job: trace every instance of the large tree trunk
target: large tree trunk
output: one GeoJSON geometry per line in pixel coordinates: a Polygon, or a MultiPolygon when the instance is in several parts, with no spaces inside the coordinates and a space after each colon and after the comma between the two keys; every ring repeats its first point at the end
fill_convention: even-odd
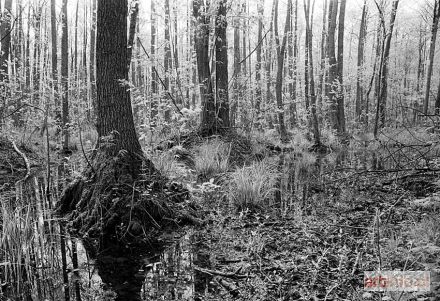
{"type": "Polygon", "coordinates": [[[96,58],[98,118],[98,124],[97,129],[99,138],[112,135],[117,135],[119,139],[115,139],[115,145],[114,150],[116,154],[122,149],[134,154],[132,163],[133,171],[139,172],[141,160],[136,158],[142,155],[142,151],[135,130],[132,113],[132,109],[128,87],[122,82],[128,80],[127,58],[127,0],[98,0],[96,58]]]}
{"type": "Polygon", "coordinates": [[[290,0],[288,2],[284,34],[282,42],[280,42],[278,31],[278,0],[275,0],[274,30],[277,50],[277,63],[276,90],[276,97],[278,116],[278,121],[279,131],[282,141],[287,141],[287,133],[285,125],[284,114],[284,104],[282,99],[283,77],[284,60],[286,48],[287,38],[288,33],[290,25],[290,21],[292,6],[292,1],[290,0]]]}
{"type": "Polygon", "coordinates": [[[216,18],[215,36],[217,37],[215,44],[216,66],[216,93],[217,97],[216,106],[217,117],[219,121],[219,126],[223,129],[229,128],[229,111],[228,88],[228,56],[227,37],[226,0],[220,0],[218,8],[218,12],[216,18]]]}
{"type": "Polygon", "coordinates": [[[195,43],[200,91],[202,102],[201,124],[200,131],[205,134],[209,134],[217,131],[215,111],[215,103],[212,85],[209,61],[209,14],[207,14],[207,7],[204,5],[202,0],[193,0],[193,16],[198,21],[195,30],[195,43]]]}
{"type": "Polygon", "coordinates": [[[428,108],[430,96],[432,72],[433,66],[437,35],[438,27],[440,16],[440,0],[435,0],[434,5],[433,15],[433,19],[431,27],[431,35],[429,51],[427,66],[427,71],[425,81],[426,79],[425,86],[425,91],[423,107],[423,113],[426,114],[428,113],[428,108]]]}

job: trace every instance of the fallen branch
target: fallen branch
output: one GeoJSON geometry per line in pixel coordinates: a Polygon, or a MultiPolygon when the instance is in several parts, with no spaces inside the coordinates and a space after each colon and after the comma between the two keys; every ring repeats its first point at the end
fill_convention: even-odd
{"type": "Polygon", "coordinates": [[[234,279],[244,279],[252,277],[249,275],[241,274],[237,274],[237,272],[231,273],[227,273],[215,270],[206,269],[198,267],[199,266],[194,266],[194,270],[199,271],[199,272],[213,276],[219,276],[234,279]]]}
{"type": "Polygon", "coordinates": [[[12,139],[9,139],[14,149],[23,159],[25,163],[27,172],[24,178],[16,182],[17,185],[20,182],[24,182],[30,175],[31,171],[29,162],[25,154],[19,150],[15,143],[12,139]]]}

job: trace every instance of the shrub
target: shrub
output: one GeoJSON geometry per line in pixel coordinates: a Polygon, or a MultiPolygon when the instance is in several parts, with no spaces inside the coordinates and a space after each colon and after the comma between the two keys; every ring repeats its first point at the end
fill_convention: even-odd
{"type": "Polygon", "coordinates": [[[270,204],[270,202],[276,189],[275,185],[279,176],[275,162],[271,162],[268,160],[261,160],[263,161],[253,163],[249,166],[242,167],[231,173],[229,183],[229,198],[238,209],[251,208],[260,208],[266,203],[270,204]]]}

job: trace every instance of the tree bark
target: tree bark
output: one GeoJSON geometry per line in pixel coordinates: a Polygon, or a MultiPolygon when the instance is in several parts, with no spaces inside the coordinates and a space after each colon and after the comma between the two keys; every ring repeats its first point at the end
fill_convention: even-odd
{"type": "Polygon", "coordinates": [[[279,131],[282,141],[287,141],[287,133],[285,125],[284,114],[284,104],[282,99],[283,77],[284,60],[286,48],[287,38],[288,33],[290,24],[290,20],[292,7],[292,1],[288,0],[285,26],[284,35],[281,43],[280,41],[278,31],[278,0],[275,0],[274,30],[275,36],[277,56],[277,62],[276,91],[277,112],[278,120],[279,131]]]}
{"type": "Polygon", "coordinates": [[[357,61],[357,70],[356,93],[356,101],[355,106],[356,120],[359,121],[365,122],[365,108],[364,97],[363,82],[364,74],[363,70],[364,60],[364,53],[365,41],[367,26],[366,19],[367,13],[367,9],[366,0],[364,1],[361,20],[359,34],[358,46],[357,61]]]}
{"type": "Polygon", "coordinates": [[[338,35],[338,49],[337,72],[337,78],[338,84],[337,99],[338,113],[337,111],[338,123],[339,126],[338,131],[341,134],[345,133],[346,130],[345,125],[345,117],[344,94],[343,78],[344,54],[344,42],[345,14],[346,0],[341,0],[339,12],[338,35]]]}
{"type": "Polygon", "coordinates": [[[150,49],[152,65],[151,68],[151,107],[150,126],[155,128],[156,122],[158,111],[158,103],[157,99],[158,87],[157,76],[154,71],[154,67],[156,58],[156,44],[157,24],[155,4],[155,0],[151,0],[151,12],[150,16],[151,24],[151,51],[150,49]]]}
{"type": "Polygon", "coordinates": [[[68,59],[68,33],[67,10],[67,0],[63,0],[62,5],[62,27],[61,50],[61,71],[62,93],[62,117],[63,139],[63,151],[67,152],[69,149],[69,128],[68,130],[69,122],[69,104],[68,93],[69,83],[68,78],[69,74],[68,59]]]}
{"type": "Polygon", "coordinates": [[[4,124],[3,116],[6,109],[8,107],[7,102],[9,91],[7,84],[9,82],[8,69],[8,61],[10,52],[11,42],[11,32],[12,4],[12,0],[5,0],[3,13],[2,17],[2,21],[0,26],[1,42],[0,67],[0,81],[4,83],[2,83],[1,92],[1,96],[2,102],[0,105],[0,127],[4,124]]]}
{"type": "Polygon", "coordinates": [[[264,0],[258,0],[258,35],[257,33],[258,40],[258,45],[256,51],[256,60],[257,58],[256,67],[256,90],[255,113],[255,123],[257,130],[261,130],[261,118],[260,113],[261,115],[262,92],[261,85],[262,63],[262,32],[263,28],[264,6],[264,0]]]}
{"type": "MultiPolygon", "coordinates": [[[[391,41],[399,0],[393,0],[392,4],[392,8],[390,20],[390,24],[388,32],[386,35],[384,33],[384,43],[383,50],[381,58],[379,73],[379,88],[377,98],[377,106],[376,111],[374,132],[374,136],[377,137],[378,130],[385,125],[385,113],[387,98],[387,90],[388,68],[388,63],[391,45],[391,41]]],[[[383,13],[381,13],[382,19],[383,21],[383,13]]],[[[385,27],[382,28],[385,30],[385,27]]]]}
{"type": "Polygon", "coordinates": [[[330,0],[329,12],[328,19],[328,25],[327,46],[326,53],[329,66],[328,81],[326,82],[326,86],[325,90],[326,97],[329,101],[330,105],[330,115],[331,123],[334,129],[338,131],[340,127],[338,117],[338,103],[337,98],[335,94],[335,83],[337,76],[337,63],[335,53],[335,39],[336,25],[338,6],[338,0],[330,0]]]}
{"type": "Polygon", "coordinates": [[[200,92],[202,101],[202,107],[200,132],[207,135],[213,133],[217,130],[216,126],[215,103],[213,92],[209,62],[209,23],[210,25],[209,16],[207,13],[207,7],[203,4],[203,0],[193,0],[193,16],[197,21],[197,25],[195,29],[195,39],[194,41],[196,50],[197,62],[197,66],[199,81],[200,92]]]}
{"type": "Polygon", "coordinates": [[[127,57],[127,23],[128,5],[127,0],[98,0],[97,23],[96,57],[98,120],[97,132],[99,138],[105,137],[110,135],[117,136],[114,143],[113,151],[115,156],[120,150],[126,150],[133,155],[132,170],[135,174],[140,171],[142,152],[135,130],[130,99],[130,93],[124,81],[128,80],[127,57]]]}
{"type": "Polygon", "coordinates": [[[431,84],[432,73],[434,58],[436,43],[437,34],[439,21],[440,17],[440,0],[435,0],[434,4],[433,17],[431,28],[431,35],[429,51],[428,59],[427,64],[427,71],[425,79],[426,80],[425,85],[425,93],[424,97],[423,110],[424,114],[428,114],[428,108],[430,96],[431,84]]]}
{"type": "Polygon", "coordinates": [[[289,63],[288,72],[290,81],[288,87],[290,99],[289,109],[290,117],[290,125],[292,128],[296,125],[297,119],[296,97],[297,67],[297,12],[298,0],[295,0],[295,7],[291,12],[290,29],[288,45],[288,51],[289,63]]]}
{"type": "Polygon", "coordinates": [[[129,34],[128,38],[127,47],[127,72],[129,72],[130,67],[132,60],[133,51],[135,35],[136,35],[136,29],[139,11],[139,1],[135,1],[131,11],[130,18],[129,34]]]}
{"type": "Polygon", "coordinates": [[[310,0],[307,0],[307,6],[306,4],[306,0],[304,0],[304,10],[306,22],[306,27],[307,37],[306,39],[307,43],[307,47],[308,53],[306,54],[308,57],[308,63],[307,67],[309,75],[309,85],[310,101],[312,124],[313,128],[314,142],[316,146],[321,146],[320,137],[318,119],[316,111],[316,98],[314,80],[313,55],[312,35],[312,31],[310,23],[313,23],[313,12],[311,16],[311,21],[309,21],[310,11],[310,0]]]}
{"type": "Polygon", "coordinates": [[[234,48],[233,46],[234,51],[233,70],[234,70],[233,75],[233,99],[230,112],[231,110],[230,122],[231,126],[235,127],[237,111],[238,109],[241,97],[240,77],[241,73],[241,67],[240,60],[241,62],[240,41],[240,32],[239,25],[240,27],[239,17],[235,16],[237,17],[233,17],[233,24],[234,32],[233,30],[234,44],[234,48]]]}
{"type": "MultiPolygon", "coordinates": [[[[171,46],[170,29],[170,9],[169,0],[165,0],[165,24],[164,28],[165,30],[164,34],[165,38],[164,57],[164,65],[165,81],[164,79],[165,87],[165,92],[170,91],[170,73],[172,69],[172,60],[171,49],[170,44],[171,46]]],[[[170,111],[166,102],[165,107],[164,115],[165,121],[170,122],[170,111]]]]}
{"type": "Polygon", "coordinates": [[[96,10],[97,0],[92,0],[92,9],[91,13],[92,17],[91,23],[90,44],[90,94],[93,113],[92,111],[93,120],[97,116],[96,112],[97,108],[96,85],[96,57],[95,53],[96,49],[96,10]]]}
{"type": "Polygon", "coordinates": [[[215,42],[216,66],[216,93],[217,97],[216,106],[217,117],[219,121],[219,124],[222,129],[229,128],[229,110],[228,87],[228,54],[227,39],[226,0],[220,0],[217,13],[216,20],[215,35],[217,38],[215,42]]]}

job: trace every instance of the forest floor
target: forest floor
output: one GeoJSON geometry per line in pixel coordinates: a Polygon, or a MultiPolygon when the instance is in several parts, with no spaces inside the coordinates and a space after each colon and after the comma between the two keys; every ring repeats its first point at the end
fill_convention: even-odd
{"type": "MultiPolygon", "coordinates": [[[[318,168],[320,174],[316,174],[316,161],[310,165],[301,163],[317,156],[305,152],[292,154],[290,147],[287,152],[266,152],[257,156],[254,151],[244,152],[246,159],[233,161],[244,163],[245,167],[238,165],[221,170],[220,166],[221,156],[217,152],[221,144],[212,141],[186,151],[186,157],[192,156],[196,162],[189,170],[178,165],[171,167],[174,175],[182,174],[200,205],[205,219],[204,227],[197,229],[198,249],[207,259],[196,273],[209,279],[209,286],[198,296],[203,300],[440,300],[440,198],[439,171],[436,157],[426,158],[425,167],[405,165],[403,161],[397,166],[387,168],[379,164],[373,168],[356,169],[348,162],[337,167],[329,165],[318,168]],[[273,165],[284,176],[296,168],[296,177],[287,177],[294,183],[279,183],[277,187],[279,202],[267,201],[277,194],[272,189],[257,206],[238,206],[234,196],[252,195],[253,191],[231,193],[231,189],[247,189],[260,179],[254,177],[247,182],[248,188],[237,186],[236,173],[252,167],[252,158],[257,162],[275,160],[273,165]],[[404,293],[400,292],[372,292],[364,290],[364,271],[379,270],[430,271],[431,283],[429,292],[404,293]],[[211,157],[218,157],[217,171],[203,177],[205,166],[197,166],[197,157],[202,156],[205,145],[211,143],[211,157]],[[287,156],[295,157],[294,167],[285,163],[280,171],[277,162],[287,156]],[[311,173],[301,178],[301,164],[311,173]],[[196,177],[195,183],[187,180],[196,177]]],[[[229,150],[244,143],[233,143],[228,138],[222,143],[230,146],[229,150]]],[[[390,159],[395,160],[401,149],[394,152],[390,159]]],[[[267,145],[251,146],[267,150],[267,145]]],[[[404,156],[411,156],[403,149],[404,156]]]]}
{"type": "MultiPolygon", "coordinates": [[[[348,151],[336,147],[331,154],[316,154],[308,152],[309,145],[299,138],[288,145],[279,145],[266,139],[245,139],[237,135],[205,139],[191,138],[187,143],[183,142],[146,153],[163,175],[174,181],[181,183],[188,189],[203,221],[203,225],[192,229],[182,228],[174,233],[166,233],[161,238],[169,244],[184,232],[191,233],[196,250],[192,249],[191,277],[204,283],[194,284],[195,300],[440,300],[440,164],[438,160],[438,140],[414,143],[408,140],[406,146],[393,140],[390,144],[375,142],[368,144],[353,142],[348,151]],[[364,290],[364,271],[378,270],[429,271],[431,278],[430,291],[414,293],[390,292],[370,292],[364,290]]],[[[0,138],[0,171],[5,184],[20,180],[27,173],[24,161],[7,140],[0,138]]],[[[38,159],[37,151],[19,145],[34,167],[45,160],[38,159]]],[[[166,285],[164,292],[156,294],[151,300],[173,300],[166,285]]],[[[84,159],[76,152],[69,161],[72,166],[84,159]]],[[[165,283],[176,283],[174,272],[165,283]]]]}

